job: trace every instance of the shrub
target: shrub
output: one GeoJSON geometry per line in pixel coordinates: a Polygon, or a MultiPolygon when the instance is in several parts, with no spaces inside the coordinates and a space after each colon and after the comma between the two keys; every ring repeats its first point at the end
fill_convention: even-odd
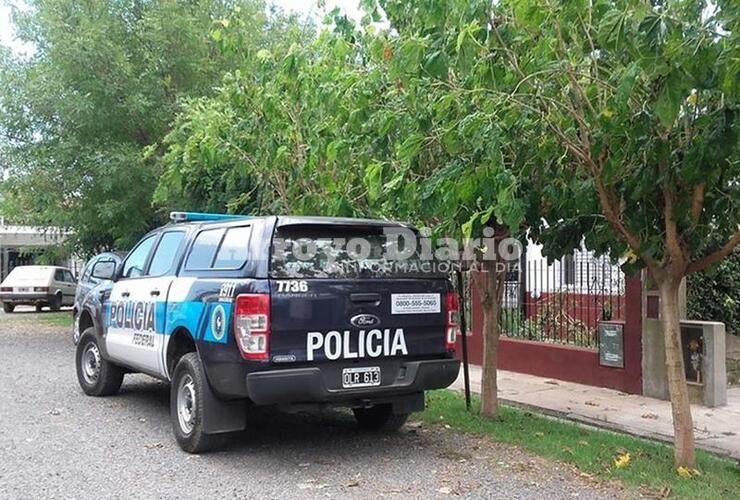
{"type": "Polygon", "coordinates": [[[688,315],[690,319],[713,321],[720,321],[725,323],[726,331],[735,335],[740,335],[740,249],[736,249],[733,253],[725,259],[712,271],[697,273],[689,275],[687,285],[687,299],[688,315]]]}

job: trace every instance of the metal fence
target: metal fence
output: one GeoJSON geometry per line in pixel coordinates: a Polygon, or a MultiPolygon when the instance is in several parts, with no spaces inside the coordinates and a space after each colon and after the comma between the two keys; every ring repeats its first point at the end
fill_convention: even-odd
{"type": "Polygon", "coordinates": [[[545,342],[567,344],[591,348],[598,348],[596,326],[600,320],[623,320],[625,305],[624,298],[625,280],[620,268],[605,257],[595,257],[591,252],[576,252],[550,264],[544,259],[531,261],[519,265],[507,275],[504,292],[501,331],[503,336],[545,342]]]}

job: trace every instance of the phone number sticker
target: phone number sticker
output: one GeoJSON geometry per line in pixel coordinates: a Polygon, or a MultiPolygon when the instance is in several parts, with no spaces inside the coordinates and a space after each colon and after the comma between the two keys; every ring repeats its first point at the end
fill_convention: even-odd
{"type": "Polygon", "coordinates": [[[441,312],[441,307],[440,294],[428,293],[420,294],[391,294],[391,314],[414,314],[437,313],[441,312]]]}

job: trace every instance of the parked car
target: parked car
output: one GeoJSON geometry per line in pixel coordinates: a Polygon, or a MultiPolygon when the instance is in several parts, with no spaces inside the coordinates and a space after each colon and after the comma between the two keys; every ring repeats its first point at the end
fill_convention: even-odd
{"type": "Polygon", "coordinates": [[[79,312],[82,308],[83,303],[93,304],[104,301],[109,295],[113,284],[112,280],[108,278],[100,278],[101,275],[108,276],[116,267],[120,265],[126,254],[122,252],[106,252],[97,255],[90,259],[86,264],[80,277],[76,290],[73,308],[73,316],[74,320],[73,337],[75,344],[80,336],[79,325],[79,312]]]}
{"type": "Polygon", "coordinates": [[[107,396],[118,392],[125,372],[141,372],[170,382],[170,417],[175,439],[184,451],[196,453],[220,447],[226,433],[245,429],[247,404],[302,408],[351,407],[360,428],[397,430],[410,413],[424,409],[424,391],[449,386],[458,376],[459,364],[454,355],[460,304],[445,273],[426,274],[381,266],[376,270],[354,267],[348,253],[326,248],[338,265],[327,266],[323,259],[307,260],[297,251],[287,254],[282,247],[287,242],[320,246],[330,242],[365,238],[373,255],[386,249],[385,228],[417,231],[409,225],[377,220],[312,217],[244,217],[176,212],[170,215],[174,222],[146,234],[120,265],[93,268],[91,275],[115,281],[109,294],[88,294],[80,306],[76,360],[77,379],[83,391],[90,396],[107,396]]]}
{"type": "Polygon", "coordinates": [[[17,305],[34,305],[37,311],[41,311],[44,306],[48,306],[53,311],[57,311],[63,306],[68,306],[74,304],[76,281],[72,272],[68,268],[53,266],[18,266],[14,268],[0,285],[0,301],[2,301],[4,313],[12,313],[17,305]]]}

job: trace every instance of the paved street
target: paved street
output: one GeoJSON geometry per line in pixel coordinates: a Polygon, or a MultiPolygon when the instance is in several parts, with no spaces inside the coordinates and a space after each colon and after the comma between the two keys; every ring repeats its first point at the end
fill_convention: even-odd
{"type": "Polygon", "coordinates": [[[462,436],[442,427],[425,428],[412,423],[399,434],[380,436],[357,431],[350,416],[343,413],[312,417],[263,411],[250,415],[249,431],[235,436],[227,451],[194,457],[181,452],[172,438],[168,416],[168,386],[149,377],[128,375],[119,396],[102,399],[85,397],[78,387],[74,372],[72,343],[67,329],[40,325],[35,314],[0,315],[0,457],[0,490],[3,498],[83,498],[90,497],[163,498],[248,497],[275,498],[363,498],[379,496],[395,498],[463,497],[484,498],[590,498],[613,498],[615,490],[587,482],[569,467],[550,463],[514,448],[492,444],[484,439],[462,436]]]}

